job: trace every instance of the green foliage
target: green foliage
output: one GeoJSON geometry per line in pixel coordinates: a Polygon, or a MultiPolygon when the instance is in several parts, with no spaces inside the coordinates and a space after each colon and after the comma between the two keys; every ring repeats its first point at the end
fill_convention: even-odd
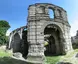
{"type": "Polygon", "coordinates": [[[0,27],[10,27],[10,26],[8,22],[4,20],[0,20],[0,27]]]}
{"type": "Polygon", "coordinates": [[[7,40],[8,37],[6,35],[7,30],[11,27],[10,26],[8,22],[4,20],[0,20],[0,45],[7,43],[8,38],[7,40]]]}
{"type": "Polygon", "coordinates": [[[72,45],[74,49],[78,49],[78,42],[74,43],[72,45]]]}

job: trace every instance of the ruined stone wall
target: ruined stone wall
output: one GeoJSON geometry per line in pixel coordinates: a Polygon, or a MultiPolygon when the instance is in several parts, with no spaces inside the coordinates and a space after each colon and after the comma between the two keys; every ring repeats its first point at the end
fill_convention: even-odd
{"type": "MultiPolygon", "coordinates": [[[[71,40],[70,35],[70,26],[68,22],[67,15],[66,11],[62,8],[58,6],[52,4],[46,3],[35,3],[37,4],[30,5],[28,9],[28,16],[27,21],[28,19],[27,30],[27,41],[29,45],[28,53],[27,58],[27,60],[40,63],[44,64],[45,55],[44,52],[44,40],[45,36],[44,31],[47,26],[51,26],[50,27],[59,31],[59,40],[57,40],[57,38],[58,37],[52,34],[54,38],[55,37],[56,39],[54,39],[58,41],[55,42],[56,48],[56,53],[59,54],[61,52],[63,53],[61,54],[65,54],[69,51],[72,50],[71,40]],[[49,9],[53,10],[54,16],[54,18],[50,18],[49,11],[49,9]],[[60,50],[61,47],[61,51],[60,50]]],[[[17,32],[19,35],[21,40],[22,38],[22,34],[23,34],[22,32],[24,28],[25,27],[21,27],[23,28],[17,29],[10,34],[9,48],[11,46],[12,40],[14,41],[13,38],[15,37],[13,37],[17,32]]],[[[12,42],[14,43],[16,42],[12,42]]]]}
{"type": "MultiPolygon", "coordinates": [[[[26,26],[23,26],[23,27],[15,29],[15,30],[10,33],[9,40],[8,48],[11,49],[13,49],[14,54],[16,52],[21,52],[21,46],[24,45],[24,40],[23,39],[26,35],[23,36],[23,32],[26,28],[26,26]]],[[[26,39],[25,38],[25,40],[26,40],[26,39]]]]}
{"type": "Polygon", "coordinates": [[[40,56],[44,56],[44,30],[46,26],[50,24],[58,26],[57,28],[60,32],[61,33],[60,37],[61,39],[61,43],[63,46],[63,52],[65,52],[65,53],[70,50],[72,50],[72,48],[70,36],[70,26],[67,19],[67,15],[66,11],[62,8],[54,5],[53,4],[43,3],[36,3],[38,4],[31,5],[29,6],[28,11],[29,11],[28,16],[28,35],[27,33],[28,37],[27,36],[28,40],[28,41],[30,44],[28,57],[35,56],[33,57],[40,56]],[[54,14],[54,18],[50,18],[48,12],[49,9],[53,10],[54,14]]]}

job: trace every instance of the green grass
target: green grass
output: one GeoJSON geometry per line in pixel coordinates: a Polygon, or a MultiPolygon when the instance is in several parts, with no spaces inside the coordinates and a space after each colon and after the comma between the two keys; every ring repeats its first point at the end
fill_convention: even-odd
{"type": "MultiPolygon", "coordinates": [[[[60,56],[46,56],[46,64],[55,64],[60,61],[67,62],[71,62],[73,64],[78,64],[78,59],[75,59],[74,56],[77,52],[78,54],[78,49],[76,49],[72,51],[67,53],[66,55],[60,56]]],[[[8,52],[7,52],[4,50],[0,50],[0,64],[22,64],[21,61],[17,60],[14,59],[9,56],[12,56],[12,54],[8,52]]],[[[23,61],[22,60],[22,62],[23,62],[23,61]]],[[[25,62],[24,61],[24,63],[25,63],[25,62]]]]}
{"type": "Polygon", "coordinates": [[[19,60],[9,57],[4,57],[2,58],[1,56],[0,60],[0,64],[30,64],[25,62],[26,61],[19,60]]]}
{"type": "Polygon", "coordinates": [[[76,49],[70,52],[68,52],[68,54],[64,56],[61,57],[61,61],[67,62],[71,62],[73,64],[78,64],[78,59],[75,58],[75,54],[78,53],[78,49],[76,49]]]}
{"type": "Polygon", "coordinates": [[[65,55],[61,56],[46,56],[46,63],[49,64],[56,64],[56,63],[61,61],[66,62],[71,62],[73,64],[78,64],[78,59],[74,58],[75,54],[78,53],[78,49],[76,49],[74,50],[69,52],[65,55]]]}
{"type": "Polygon", "coordinates": [[[12,55],[12,54],[7,52],[3,50],[0,50],[0,57],[8,57],[12,55]]]}
{"type": "Polygon", "coordinates": [[[46,63],[49,64],[55,64],[60,60],[61,56],[46,56],[46,63]]]}
{"type": "Polygon", "coordinates": [[[11,57],[12,55],[12,53],[7,51],[3,50],[0,49],[0,64],[29,64],[31,63],[26,63],[26,62],[21,60],[15,59],[11,57]]]}

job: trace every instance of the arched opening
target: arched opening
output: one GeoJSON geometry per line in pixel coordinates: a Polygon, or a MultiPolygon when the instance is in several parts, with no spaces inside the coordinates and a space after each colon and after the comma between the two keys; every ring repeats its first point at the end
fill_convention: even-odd
{"type": "Polygon", "coordinates": [[[62,48],[60,36],[60,32],[56,26],[51,24],[47,26],[46,27],[44,30],[44,37],[45,35],[44,40],[48,42],[48,45],[45,46],[46,49],[44,53],[45,53],[46,57],[48,55],[52,56],[50,55],[57,55],[62,54],[62,53],[61,49],[62,51],[61,47],[62,48]]]}
{"type": "Polygon", "coordinates": [[[21,44],[20,39],[21,41],[19,34],[17,32],[14,36],[14,40],[13,43],[14,41],[13,45],[12,43],[13,53],[18,52],[20,52],[21,48],[21,44]]]}
{"type": "Polygon", "coordinates": [[[28,54],[28,50],[29,46],[27,40],[27,29],[24,29],[22,33],[22,42],[21,49],[21,53],[22,53],[24,58],[26,58],[26,57],[28,54]]]}
{"type": "Polygon", "coordinates": [[[51,9],[48,10],[49,16],[50,18],[54,18],[54,11],[51,9]]]}

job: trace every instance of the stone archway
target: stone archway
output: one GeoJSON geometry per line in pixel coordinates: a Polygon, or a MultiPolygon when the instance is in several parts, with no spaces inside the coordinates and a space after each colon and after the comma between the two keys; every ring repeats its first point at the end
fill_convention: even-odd
{"type": "Polygon", "coordinates": [[[13,44],[12,43],[13,52],[15,53],[16,52],[20,52],[21,48],[21,44],[20,39],[21,41],[20,36],[18,33],[15,33],[13,37],[14,41],[12,42],[13,44]]]}
{"type": "Polygon", "coordinates": [[[44,30],[44,37],[45,35],[44,40],[48,40],[48,45],[46,47],[45,55],[55,55],[62,54],[63,50],[62,52],[63,48],[62,46],[61,37],[60,39],[61,33],[59,29],[58,29],[56,25],[50,24],[46,26],[44,30]]]}

